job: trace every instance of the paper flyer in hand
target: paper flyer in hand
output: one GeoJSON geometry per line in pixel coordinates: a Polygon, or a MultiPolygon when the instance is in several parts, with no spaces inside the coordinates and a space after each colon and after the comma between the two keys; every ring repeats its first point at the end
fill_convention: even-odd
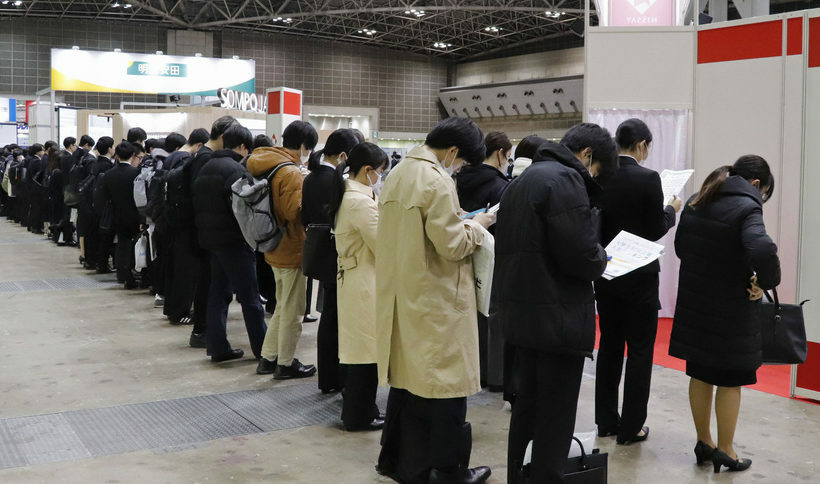
{"type": "Polygon", "coordinates": [[[678,171],[670,170],[664,170],[660,175],[664,199],[664,206],[668,205],[674,196],[678,196],[682,191],[694,172],[692,169],[678,171]]]}
{"type": "Polygon", "coordinates": [[[608,264],[603,276],[604,279],[610,280],[623,275],[648,264],[657,259],[663,254],[664,246],[644,239],[622,230],[610,243],[605,249],[608,257],[608,264]]]}
{"type": "Polygon", "coordinates": [[[489,316],[490,299],[492,288],[492,282],[495,262],[494,245],[494,237],[487,230],[482,227],[484,234],[484,239],[482,243],[472,255],[475,285],[477,310],[485,316],[489,316]]]}

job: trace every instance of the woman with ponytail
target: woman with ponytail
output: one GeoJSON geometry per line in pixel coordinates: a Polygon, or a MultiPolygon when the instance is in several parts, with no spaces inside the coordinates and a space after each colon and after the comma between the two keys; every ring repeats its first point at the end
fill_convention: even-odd
{"type": "Polygon", "coordinates": [[[734,165],[719,167],[707,177],[700,191],[690,199],[682,214],[675,241],[676,252],[681,261],[677,304],[669,351],[669,355],[686,360],[686,374],[690,376],[689,399],[697,434],[697,443],[694,451],[698,465],[711,460],[716,473],[724,466],[731,471],[743,471],[750,467],[752,460],[738,457],[733,448],[733,441],[740,405],[740,386],[756,384],[756,370],[761,364],[761,327],[754,317],[763,289],[775,288],[780,283],[780,268],[776,245],[766,233],[761,207],[772,196],[775,181],[767,162],[759,156],[747,155],[737,160],[734,165]],[[710,424],[714,394],[718,433],[717,446],[711,436],[710,424]]]}
{"type": "Polygon", "coordinates": [[[383,172],[389,161],[385,152],[373,143],[361,143],[350,150],[348,160],[336,168],[333,195],[330,212],[335,221],[334,231],[338,256],[338,352],[345,376],[343,395],[342,421],[346,430],[380,430],[385,422],[375,402],[378,382],[376,359],[376,287],[375,250],[378,221],[377,197],[382,183],[383,172]],[[348,180],[343,179],[346,171],[348,180]]]}
{"type": "MultiPolygon", "coordinates": [[[[302,191],[302,222],[306,228],[310,225],[331,225],[333,221],[328,210],[332,200],[333,187],[336,182],[335,169],[346,160],[351,149],[359,143],[355,131],[350,129],[337,129],[330,134],[322,150],[315,151],[308,160],[309,175],[305,178],[302,191]]],[[[340,391],[344,385],[339,365],[338,352],[338,340],[336,279],[333,277],[327,280],[319,281],[324,298],[317,336],[317,353],[318,387],[324,393],[340,391]]]]}

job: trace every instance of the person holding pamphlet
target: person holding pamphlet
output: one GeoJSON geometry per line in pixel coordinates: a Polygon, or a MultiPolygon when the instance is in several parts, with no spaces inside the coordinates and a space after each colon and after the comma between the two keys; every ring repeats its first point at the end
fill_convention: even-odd
{"type": "MultiPolygon", "coordinates": [[[[643,426],[646,420],[659,308],[659,262],[655,260],[646,265],[612,280],[600,279],[595,284],[597,306],[601,336],[596,368],[595,418],[600,437],[615,436],[619,445],[646,440],[650,429],[643,426]],[[628,349],[622,408],[619,412],[619,389],[623,367],[625,345],[628,349]]],[[[664,208],[661,179],[657,171],[640,166],[648,157],[653,137],[644,121],[632,118],[623,122],[616,131],[616,140],[620,153],[618,171],[602,185],[604,189],[600,198],[602,213],[602,244],[607,246],[622,230],[649,241],[658,241],[676,224],[676,213],[681,209],[682,201],[676,197],[664,208]]]]}
{"type": "MultiPolygon", "coordinates": [[[[569,130],[560,143],[543,143],[534,155],[532,165],[512,182],[502,198],[496,229],[496,258],[493,284],[498,316],[502,322],[505,339],[514,356],[512,375],[518,385],[510,423],[508,457],[508,484],[518,484],[528,442],[533,441],[530,482],[542,484],[561,483],[575,425],[575,419],[585,357],[591,357],[595,338],[595,318],[593,284],[603,273],[607,264],[607,254],[598,239],[590,204],[590,194],[600,190],[593,177],[604,179],[617,168],[617,150],[608,131],[595,124],[579,124],[569,130]]],[[[505,379],[505,386],[512,382],[505,379]]]]}

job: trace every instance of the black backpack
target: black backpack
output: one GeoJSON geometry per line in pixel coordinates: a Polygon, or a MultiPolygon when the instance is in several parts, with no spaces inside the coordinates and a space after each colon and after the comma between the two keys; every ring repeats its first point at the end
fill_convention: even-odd
{"type": "Polygon", "coordinates": [[[10,183],[15,187],[20,186],[25,180],[26,171],[25,164],[25,160],[12,160],[8,167],[10,183]]]}
{"type": "Polygon", "coordinates": [[[192,229],[194,226],[194,213],[191,189],[191,166],[194,158],[189,158],[184,161],[184,164],[175,168],[168,173],[165,188],[165,211],[166,219],[169,225],[178,229],[192,229]]]}

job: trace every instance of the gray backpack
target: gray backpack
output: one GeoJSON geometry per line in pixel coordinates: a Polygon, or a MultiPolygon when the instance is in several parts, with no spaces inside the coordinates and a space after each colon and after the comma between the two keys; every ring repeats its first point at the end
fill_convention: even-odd
{"type": "Polygon", "coordinates": [[[232,209],[239,226],[246,241],[251,248],[260,252],[268,252],[275,249],[279,244],[285,232],[285,227],[277,222],[274,213],[274,205],[271,187],[271,181],[277,172],[283,167],[295,164],[290,162],[277,165],[265,178],[258,179],[248,174],[234,182],[231,187],[232,195],[232,209]]]}
{"type": "Polygon", "coordinates": [[[146,214],[148,202],[148,188],[155,173],[153,168],[142,168],[140,172],[134,180],[133,191],[133,196],[136,207],[141,216],[145,216],[146,214]]]}

